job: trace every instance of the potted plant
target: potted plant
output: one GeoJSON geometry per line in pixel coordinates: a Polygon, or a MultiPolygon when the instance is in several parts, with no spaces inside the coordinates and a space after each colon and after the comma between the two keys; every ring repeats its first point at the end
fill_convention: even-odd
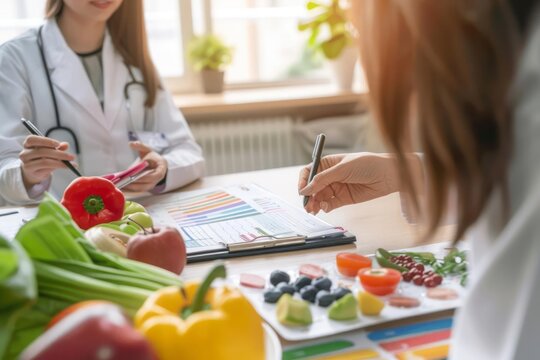
{"type": "Polygon", "coordinates": [[[328,61],[333,71],[337,86],[342,90],[351,90],[353,80],[354,68],[358,55],[357,50],[354,44],[351,30],[351,26],[347,18],[346,11],[341,5],[339,0],[332,0],[328,3],[313,1],[307,2],[306,7],[309,11],[316,12],[315,16],[306,22],[301,22],[298,26],[299,31],[311,31],[308,41],[308,45],[321,52],[328,61]]]}
{"type": "Polygon", "coordinates": [[[209,94],[216,93],[220,93],[223,91],[224,77],[224,69],[232,60],[232,48],[224,44],[220,38],[214,35],[211,34],[193,38],[189,45],[188,52],[189,59],[196,70],[201,72],[202,84],[204,92],[209,94]]]}

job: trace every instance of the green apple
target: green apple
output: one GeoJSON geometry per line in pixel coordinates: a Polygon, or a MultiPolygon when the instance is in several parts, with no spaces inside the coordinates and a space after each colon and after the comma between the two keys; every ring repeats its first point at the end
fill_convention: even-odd
{"type": "Polygon", "coordinates": [[[145,208],[141,204],[131,201],[126,201],[125,204],[124,208],[124,212],[123,214],[124,216],[140,212],[146,213],[147,212],[145,208]]]}
{"type": "Polygon", "coordinates": [[[122,219],[122,221],[126,224],[128,224],[134,226],[138,228],[142,227],[145,228],[151,228],[153,225],[153,221],[151,217],[148,213],[142,212],[138,212],[127,215],[125,215],[122,219]]]}

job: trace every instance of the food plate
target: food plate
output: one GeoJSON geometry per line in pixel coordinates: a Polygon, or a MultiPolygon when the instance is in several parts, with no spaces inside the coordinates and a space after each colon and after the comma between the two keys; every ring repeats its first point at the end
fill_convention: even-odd
{"type": "Polygon", "coordinates": [[[281,344],[277,335],[271,327],[267,324],[263,322],[263,327],[265,339],[265,356],[266,360],[281,360],[282,356],[282,351],[281,344]]]}
{"type": "MultiPolygon", "coordinates": [[[[445,277],[442,283],[437,289],[451,289],[457,294],[457,298],[453,299],[440,300],[432,299],[427,296],[428,289],[423,286],[418,286],[408,282],[401,281],[393,295],[380,297],[386,304],[379,316],[365,316],[358,309],[358,316],[357,320],[341,321],[330,320],[328,316],[328,308],[324,308],[314,304],[309,305],[313,321],[310,326],[293,327],[281,325],[276,316],[276,304],[265,303],[263,294],[265,290],[249,288],[240,284],[240,275],[231,279],[237,285],[247,297],[261,316],[275,329],[280,336],[289,341],[299,341],[313,339],[358,329],[395,320],[427,314],[456,308],[460,306],[465,295],[465,289],[459,283],[459,277],[445,277]],[[419,307],[409,308],[401,308],[390,306],[388,301],[395,296],[405,296],[418,299],[420,303],[419,307]]],[[[363,290],[357,278],[350,278],[340,275],[333,261],[320,265],[332,281],[334,289],[337,285],[349,288],[355,296],[358,292],[363,290]]],[[[433,252],[438,258],[443,257],[447,252],[442,244],[437,244],[405,250],[406,251],[426,251],[433,252]]],[[[289,274],[292,281],[299,276],[299,268],[301,264],[284,266],[280,269],[289,274]]],[[[266,279],[266,289],[273,286],[269,283],[270,272],[252,272],[251,274],[258,275],[266,279]]],[[[300,295],[296,292],[293,297],[300,299],[300,295]]],[[[377,262],[373,260],[373,266],[377,268],[377,262]]]]}

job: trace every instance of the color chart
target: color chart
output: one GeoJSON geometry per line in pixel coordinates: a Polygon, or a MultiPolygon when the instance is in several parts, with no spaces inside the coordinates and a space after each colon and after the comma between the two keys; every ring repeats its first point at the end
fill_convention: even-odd
{"type": "Polygon", "coordinates": [[[173,206],[166,208],[170,215],[180,227],[196,226],[242,218],[258,215],[259,212],[244,201],[239,198],[224,191],[219,190],[183,199],[173,206]]]}
{"type": "Polygon", "coordinates": [[[347,335],[321,339],[300,345],[292,345],[286,348],[283,353],[283,360],[317,359],[322,360],[331,359],[335,360],[388,359],[396,359],[400,360],[411,359],[438,360],[446,359],[449,351],[449,345],[453,318],[443,318],[439,319],[421,322],[369,332],[358,332],[347,335]]]}
{"type": "Polygon", "coordinates": [[[189,253],[199,252],[226,247],[230,244],[289,237],[334,234],[343,232],[307,213],[298,207],[294,207],[284,202],[274,195],[254,184],[250,184],[204,190],[163,196],[152,199],[150,204],[145,203],[149,212],[157,223],[174,224],[182,233],[189,253]]]}

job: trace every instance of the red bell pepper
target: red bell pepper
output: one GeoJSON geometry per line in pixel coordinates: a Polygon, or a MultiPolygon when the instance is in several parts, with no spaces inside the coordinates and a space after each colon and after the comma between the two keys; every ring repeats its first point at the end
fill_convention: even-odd
{"type": "Polygon", "coordinates": [[[66,189],[61,202],[69,211],[73,219],[81,229],[88,229],[99,224],[120,220],[123,215],[125,200],[123,193],[110,181],[99,177],[80,177],[73,181],[66,189]]]}

